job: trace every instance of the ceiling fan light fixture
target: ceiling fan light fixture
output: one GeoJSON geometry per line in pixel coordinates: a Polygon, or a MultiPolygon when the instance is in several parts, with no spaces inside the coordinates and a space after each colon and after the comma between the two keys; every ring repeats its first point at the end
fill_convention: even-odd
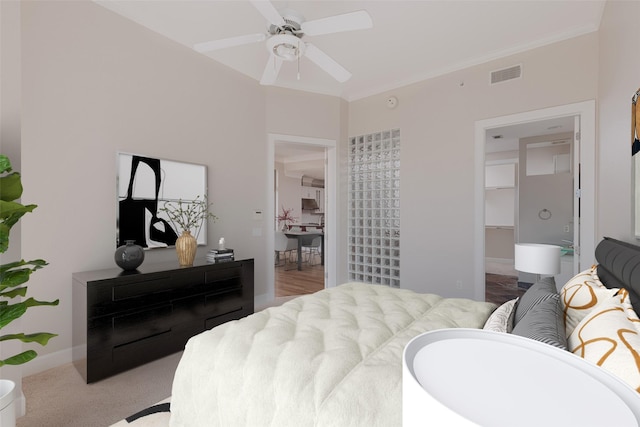
{"type": "Polygon", "coordinates": [[[304,54],[305,47],[305,43],[301,41],[298,37],[288,34],[281,34],[273,36],[267,40],[267,50],[272,53],[277,57],[283,60],[290,61],[295,61],[304,54]]]}

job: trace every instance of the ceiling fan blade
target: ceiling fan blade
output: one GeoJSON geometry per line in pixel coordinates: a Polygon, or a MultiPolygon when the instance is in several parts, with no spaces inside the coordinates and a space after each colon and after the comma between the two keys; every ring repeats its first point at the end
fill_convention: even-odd
{"type": "Polygon", "coordinates": [[[345,82],[351,78],[352,74],[325,53],[313,45],[308,43],[306,45],[305,56],[329,74],[339,82],[345,82]]]}
{"type": "Polygon", "coordinates": [[[268,22],[279,27],[281,27],[286,24],[284,19],[273,5],[269,0],[250,0],[251,4],[266,18],[268,22]]]}
{"type": "Polygon", "coordinates": [[[307,35],[313,36],[347,31],[373,28],[373,23],[371,17],[367,11],[363,10],[352,12],[304,22],[301,25],[301,30],[307,35]]]}
{"type": "Polygon", "coordinates": [[[261,42],[266,40],[266,35],[262,33],[255,34],[252,34],[228,38],[194,44],[193,49],[199,52],[207,52],[230,47],[257,42],[261,42]]]}
{"type": "Polygon", "coordinates": [[[274,84],[276,80],[280,70],[283,60],[277,57],[273,54],[271,54],[268,60],[261,79],[260,82],[261,85],[270,85],[274,84]]]}

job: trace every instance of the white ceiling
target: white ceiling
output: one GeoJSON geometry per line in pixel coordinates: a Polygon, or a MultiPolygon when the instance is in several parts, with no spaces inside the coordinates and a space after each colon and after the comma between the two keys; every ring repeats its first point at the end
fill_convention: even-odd
{"type": "MultiPolygon", "coordinates": [[[[351,72],[353,77],[345,83],[339,83],[303,56],[300,62],[300,81],[296,77],[296,62],[284,62],[276,86],[339,96],[349,101],[391,90],[395,88],[501,57],[598,30],[605,0],[511,0],[491,1],[431,0],[317,1],[295,0],[291,1],[272,1],[277,9],[285,7],[296,10],[310,20],[363,9],[368,11],[373,21],[373,28],[369,29],[303,38],[305,42],[311,42],[351,72]]],[[[266,20],[248,1],[236,0],[94,0],[99,4],[190,48],[196,43],[249,34],[266,32],[266,20]]],[[[268,53],[263,41],[221,50],[206,54],[211,58],[259,81],[266,65],[268,53]]]]}
{"type": "MultiPolygon", "coordinates": [[[[606,0],[469,0],[430,0],[318,1],[271,1],[277,9],[285,8],[294,9],[309,20],[365,9],[373,19],[373,29],[302,38],[307,42],[311,42],[354,74],[346,83],[339,83],[304,57],[300,63],[300,81],[296,77],[296,63],[284,63],[275,86],[343,97],[349,101],[384,92],[409,84],[505,56],[598,30],[606,0]]],[[[98,4],[171,39],[191,50],[196,43],[267,31],[266,19],[246,0],[93,0],[98,4]]],[[[209,57],[258,81],[262,75],[269,55],[263,42],[206,53],[209,57]]],[[[488,131],[487,152],[517,149],[518,138],[573,130],[573,119],[557,122],[541,122],[534,125],[521,125],[488,131]],[[492,139],[495,134],[503,135],[502,139],[492,139]]],[[[311,147],[292,144],[277,144],[276,160],[291,165],[292,173],[300,173],[322,179],[324,174],[324,154],[311,147]],[[295,172],[295,161],[304,161],[308,170],[295,172]],[[315,157],[316,165],[312,166],[309,161],[315,157]]]]}

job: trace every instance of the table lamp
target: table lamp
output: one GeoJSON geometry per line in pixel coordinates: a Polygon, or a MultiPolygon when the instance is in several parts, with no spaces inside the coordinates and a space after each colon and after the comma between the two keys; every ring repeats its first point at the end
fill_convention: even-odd
{"type": "Polygon", "coordinates": [[[515,263],[514,268],[519,271],[527,273],[533,273],[537,275],[537,280],[539,280],[541,275],[548,275],[553,276],[560,273],[561,270],[560,265],[561,247],[556,245],[541,244],[533,243],[519,243],[515,245],[515,263]]]}

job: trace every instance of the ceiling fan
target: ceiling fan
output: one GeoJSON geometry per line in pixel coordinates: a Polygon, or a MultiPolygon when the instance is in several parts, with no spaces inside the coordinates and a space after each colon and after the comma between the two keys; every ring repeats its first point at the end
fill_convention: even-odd
{"type": "Polygon", "coordinates": [[[261,85],[270,85],[275,83],[283,61],[297,61],[299,70],[300,57],[305,56],[338,81],[345,82],[351,77],[351,73],[313,44],[302,41],[303,35],[313,36],[362,29],[372,28],[373,24],[369,13],[363,10],[307,21],[302,15],[291,9],[277,10],[269,0],[251,0],[250,2],[268,21],[267,32],[234,37],[200,43],[193,45],[195,50],[203,53],[240,45],[266,41],[266,47],[270,56],[260,81],[261,85]]]}

